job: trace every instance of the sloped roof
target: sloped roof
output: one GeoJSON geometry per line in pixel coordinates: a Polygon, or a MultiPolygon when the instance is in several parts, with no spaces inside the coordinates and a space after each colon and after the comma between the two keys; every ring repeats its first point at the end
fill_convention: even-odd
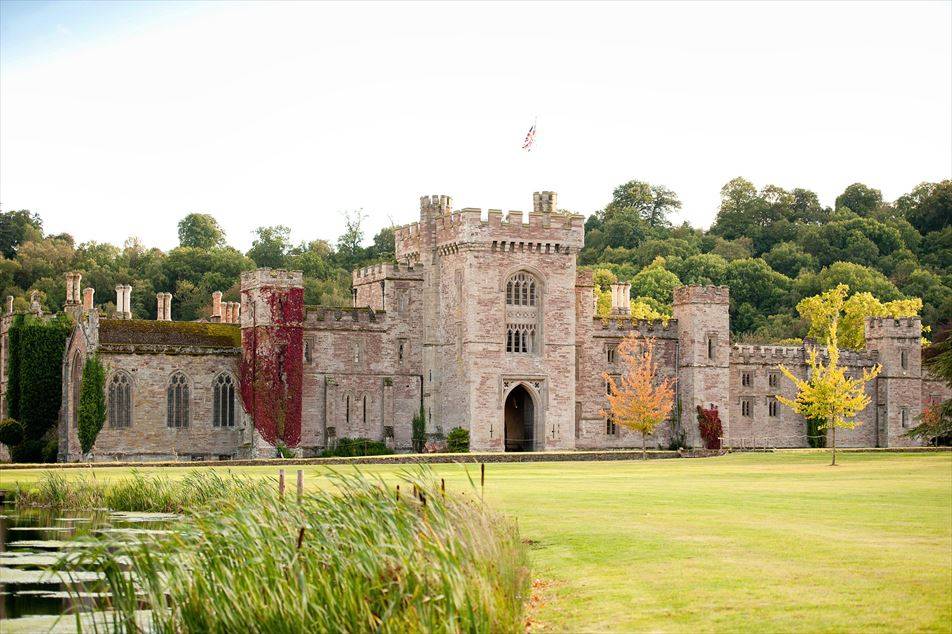
{"type": "Polygon", "coordinates": [[[104,344],[165,345],[211,348],[239,348],[241,344],[240,327],[236,324],[140,320],[102,319],[99,324],[99,343],[104,344]]]}

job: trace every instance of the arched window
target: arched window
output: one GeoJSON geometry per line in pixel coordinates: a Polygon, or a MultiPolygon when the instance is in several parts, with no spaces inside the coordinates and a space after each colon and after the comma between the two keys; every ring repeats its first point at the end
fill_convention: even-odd
{"type": "Polygon", "coordinates": [[[506,284],[506,337],[505,344],[507,353],[524,354],[534,354],[539,352],[539,334],[541,327],[541,301],[540,284],[532,274],[522,271],[510,276],[506,284]]]}
{"type": "Polygon", "coordinates": [[[223,372],[216,377],[213,387],[213,425],[216,427],[234,427],[235,423],[235,388],[234,381],[230,374],[223,372]]]}
{"type": "Polygon", "coordinates": [[[167,427],[178,428],[188,427],[189,423],[189,403],[190,395],[189,382],[186,376],[180,372],[176,372],[170,378],[167,390],[167,427]]]}
{"type": "Polygon", "coordinates": [[[129,427],[131,423],[132,404],[131,397],[131,378],[124,372],[116,372],[110,380],[108,388],[108,416],[109,426],[113,428],[129,427]]]}
{"type": "Polygon", "coordinates": [[[521,272],[511,276],[507,283],[506,300],[507,305],[526,306],[536,306],[536,282],[534,277],[530,273],[521,272]]]}
{"type": "Polygon", "coordinates": [[[346,398],[345,421],[345,422],[349,423],[350,421],[350,410],[351,400],[349,394],[346,398]]]}

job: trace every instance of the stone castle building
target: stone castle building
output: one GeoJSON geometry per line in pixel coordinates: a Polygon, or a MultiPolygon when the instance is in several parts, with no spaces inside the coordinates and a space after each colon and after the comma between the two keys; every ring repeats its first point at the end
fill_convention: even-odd
{"type": "MultiPolygon", "coordinates": [[[[614,286],[611,318],[596,318],[592,274],[578,269],[575,259],[584,239],[583,216],[558,212],[555,192],[538,192],[530,213],[453,209],[449,196],[422,197],[419,222],[396,229],[396,263],[372,266],[353,272],[353,307],[304,306],[302,273],[262,269],[241,274],[241,303],[222,303],[220,292],[213,296],[211,317],[197,322],[171,321],[172,295],[159,293],[156,321],[130,319],[128,286],[117,287],[116,315],[105,315],[93,305],[92,288],[81,293],[79,274],[69,274],[66,310],[77,319],[63,359],[60,446],[61,460],[82,460],[77,433],[79,387],[85,360],[95,352],[106,367],[107,420],[93,447],[92,459],[201,459],[272,456],[280,442],[309,457],[345,437],[381,440],[397,450],[411,449],[411,420],[422,411],[429,433],[468,428],[473,451],[534,451],[641,447],[641,438],[602,416],[607,386],[602,373],[621,374],[616,351],[623,337],[634,332],[652,339],[662,373],[676,378],[677,403],[672,418],[649,441],[649,446],[666,447],[679,436],[687,446],[703,447],[696,420],[696,405],[718,408],[725,446],[807,447],[806,421],[775,401],[774,394],[795,395],[794,386],[776,368],[781,363],[806,377],[808,346],[732,346],[729,334],[729,288],[688,286],[674,290],[672,319],[665,323],[631,320],[628,284],[614,286]]],[[[922,374],[919,319],[868,319],[866,350],[842,354],[851,374],[880,363],[884,371],[867,386],[872,403],[860,414],[861,425],[838,434],[837,445],[890,447],[915,444],[902,435],[928,403],[950,398],[949,387],[922,374]]],[[[4,360],[12,309],[3,317],[4,360]]]]}

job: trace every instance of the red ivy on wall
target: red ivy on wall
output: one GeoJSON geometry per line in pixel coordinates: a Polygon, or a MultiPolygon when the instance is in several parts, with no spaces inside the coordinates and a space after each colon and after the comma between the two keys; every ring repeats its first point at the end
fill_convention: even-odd
{"type": "MultiPolygon", "coordinates": [[[[270,324],[242,328],[241,392],[244,409],[252,415],[255,428],[268,443],[276,445],[279,441],[290,447],[296,447],[301,441],[303,357],[303,338],[302,323],[304,316],[303,289],[298,288],[284,289],[261,287],[260,292],[265,298],[270,313],[270,324]]],[[[252,317],[255,321],[269,322],[269,320],[252,317]]]]}
{"type": "Polygon", "coordinates": [[[699,431],[702,438],[707,449],[721,449],[721,437],[723,433],[722,425],[717,408],[705,409],[699,405],[697,407],[697,418],[699,426],[699,431]]]}

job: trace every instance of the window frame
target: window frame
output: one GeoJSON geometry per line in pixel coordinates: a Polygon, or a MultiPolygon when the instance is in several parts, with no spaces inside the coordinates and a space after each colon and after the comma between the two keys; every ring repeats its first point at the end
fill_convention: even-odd
{"type": "Polygon", "coordinates": [[[213,380],[212,389],[212,427],[227,429],[236,427],[236,411],[235,402],[236,382],[231,373],[224,371],[217,374],[213,380]],[[220,393],[225,389],[225,395],[220,393]],[[223,401],[227,398],[227,404],[223,401]]]}
{"type": "Polygon", "coordinates": [[[166,413],[166,426],[171,429],[182,429],[190,427],[191,411],[191,380],[182,370],[177,370],[169,376],[166,389],[167,402],[166,413]]]}
{"type": "Polygon", "coordinates": [[[132,427],[133,401],[133,383],[131,375],[123,370],[120,370],[113,373],[107,386],[107,419],[109,428],[114,429],[122,429],[132,427]],[[115,398],[114,394],[117,388],[116,383],[118,379],[124,380],[124,385],[117,389],[122,389],[127,392],[125,396],[126,401],[123,406],[125,416],[119,416],[115,406],[115,398]],[[117,420],[120,418],[125,418],[125,421],[117,420]]]}

